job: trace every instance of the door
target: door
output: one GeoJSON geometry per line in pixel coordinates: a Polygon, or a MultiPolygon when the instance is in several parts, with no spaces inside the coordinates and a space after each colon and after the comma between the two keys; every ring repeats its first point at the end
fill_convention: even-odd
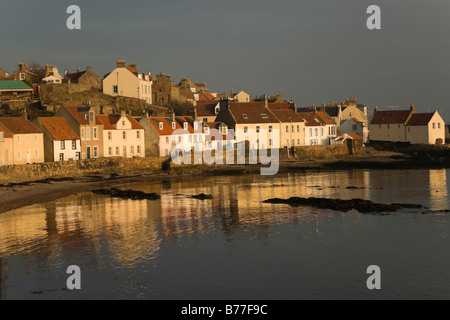
{"type": "Polygon", "coordinates": [[[90,159],[91,157],[91,147],[87,147],[87,159],[90,159]]]}

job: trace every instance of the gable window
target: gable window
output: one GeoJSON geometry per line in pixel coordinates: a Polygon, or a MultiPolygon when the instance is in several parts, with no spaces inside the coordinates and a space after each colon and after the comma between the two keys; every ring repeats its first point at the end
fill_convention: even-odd
{"type": "Polygon", "coordinates": [[[94,121],[94,112],[90,111],[89,114],[89,121],[92,122],[94,121]]]}
{"type": "Polygon", "coordinates": [[[202,122],[203,121],[204,122],[208,122],[208,118],[203,118],[202,122]]]}
{"type": "Polygon", "coordinates": [[[188,123],[186,122],[184,122],[183,126],[184,130],[187,130],[188,128],[188,123]]]}
{"type": "Polygon", "coordinates": [[[433,129],[435,129],[435,123],[433,123],[433,129]]]}
{"type": "Polygon", "coordinates": [[[175,129],[176,127],[176,123],[174,122],[172,122],[172,129],[175,129]]]}
{"type": "Polygon", "coordinates": [[[438,129],[442,128],[441,127],[441,123],[438,123],[438,129]]]}
{"type": "Polygon", "coordinates": [[[113,85],[113,93],[116,94],[118,93],[118,86],[117,85],[113,85]]]}
{"type": "Polygon", "coordinates": [[[159,124],[159,129],[162,130],[163,130],[163,124],[161,121],[159,124]]]}

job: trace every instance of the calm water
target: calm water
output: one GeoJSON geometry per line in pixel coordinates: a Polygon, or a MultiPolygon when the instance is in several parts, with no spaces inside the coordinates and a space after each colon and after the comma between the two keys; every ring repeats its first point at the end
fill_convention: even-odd
{"type": "Polygon", "coordinates": [[[416,210],[384,215],[373,215],[281,205],[263,204],[263,200],[275,197],[287,198],[293,196],[311,197],[362,198],[385,203],[399,202],[418,203],[433,209],[450,209],[448,190],[448,170],[418,170],[390,171],[373,170],[323,173],[289,174],[272,177],[253,176],[200,178],[178,181],[135,184],[125,187],[161,194],[161,201],[137,201],[114,199],[87,193],[0,214],[0,298],[7,299],[305,299],[450,299],[450,267],[449,214],[425,214],[416,210]],[[69,265],[80,265],[82,291],[66,290],[66,270],[69,265]],[[371,265],[380,265],[382,290],[371,291],[366,288],[367,267],[371,265]],[[214,200],[199,201],[186,196],[201,193],[213,194],[214,200]],[[360,189],[346,189],[353,185],[360,189]]]}

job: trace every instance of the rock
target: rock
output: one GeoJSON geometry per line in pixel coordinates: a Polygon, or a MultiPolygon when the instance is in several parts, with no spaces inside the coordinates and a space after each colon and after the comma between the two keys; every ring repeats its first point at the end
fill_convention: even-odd
{"type": "Polygon", "coordinates": [[[189,197],[200,200],[212,199],[212,195],[208,195],[203,193],[200,194],[191,196],[189,197]]]}
{"type": "Polygon", "coordinates": [[[129,190],[122,190],[115,188],[111,188],[113,189],[103,189],[93,190],[92,192],[95,194],[108,195],[112,197],[123,198],[121,199],[143,200],[155,200],[160,199],[160,195],[153,193],[146,193],[141,191],[129,190]]]}
{"type": "Polygon", "coordinates": [[[387,212],[394,212],[406,208],[415,208],[413,209],[423,208],[423,206],[415,204],[398,204],[394,203],[390,205],[387,204],[375,203],[369,200],[357,199],[347,200],[323,198],[306,198],[292,197],[288,199],[281,199],[277,198],[265,200],[264,203],[281,204],[287,204],[293,206],[309,206],[321,209],[329,209],[344,212],[355,210],[362,213],[387,212]]]}

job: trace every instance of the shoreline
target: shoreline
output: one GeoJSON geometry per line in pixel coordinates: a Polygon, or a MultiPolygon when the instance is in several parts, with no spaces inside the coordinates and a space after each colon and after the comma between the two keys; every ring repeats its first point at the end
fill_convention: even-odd
{"type": "MultiPolygon", "coordinates": [[[[187,166],[175,166],[166,171],[137,173],[120,175],[103,172],[94,174],[90,173],[80,176],[67,176],[13,183],[6,185],[0,185],[0,214],[28,206],[52,201],[72,195],[90,191],[101,188],[110,188],[128,184],[150,181],[160,181],[201,176],[211,177],[216,176],[228,176],[260,173],[261,165],[216,165],[212,166],[198,165],[191,165],[187,166]]],[[[333,159],[309,160],[296,161],[292,160],[281,160],[278,174],[312,172],[325,172],[345,170],[367,170],[371,169],[382,170],[427,169],[439,169],[450,168],[450,164],[439,160],[417,158],[392,152],[387,152],[373,155],[337,157],[333,159]]]]}

